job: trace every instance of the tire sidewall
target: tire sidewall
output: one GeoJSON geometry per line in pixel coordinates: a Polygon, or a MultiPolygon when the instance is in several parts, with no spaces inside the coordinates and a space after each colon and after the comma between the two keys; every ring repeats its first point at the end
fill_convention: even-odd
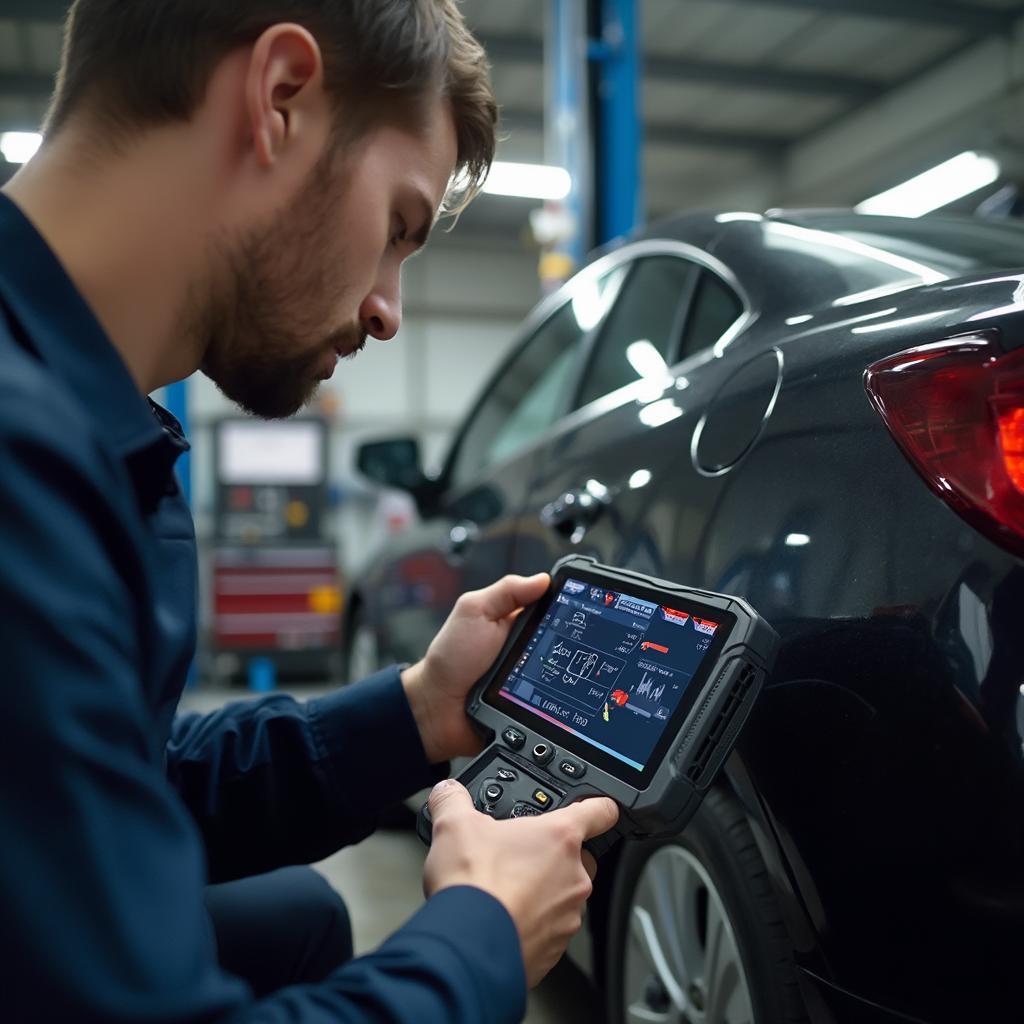
{"type": "Polygon", "coordinates": [[[698,860],[717,889],[734,935],[749,986],[755,1024],[774,1024],[788,1019],[778,983],[778,950],[772,948],[762,929],[763,900],[753,890],[749,875],[754,857],[758,868],[763,871],[763,862],[755,848],[747,848],[738,856],[734,829],[731,834],[724,816],[730,812],[735,816],[735,800],[714,789],[704,801],[683,833],[672,838],[628,843],[620,859],[611,899],[606,964],[607,1024],[624,1024],[623,992],[625,953],[632,908],[638,881],[652,854],[668,846],[682,847],[698,860]]]}

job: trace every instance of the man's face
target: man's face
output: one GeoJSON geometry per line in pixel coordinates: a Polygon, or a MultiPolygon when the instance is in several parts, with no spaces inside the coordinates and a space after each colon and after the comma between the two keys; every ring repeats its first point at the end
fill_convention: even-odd
{"type": "Polygon", "coordinates": [[[454,125],[447,104],[437,102],[427,122],[419,131],[388,125],[371,131],[339,154],[325,156],[297,198],[270,223],[218,244],[217,262],[224,268],[215,287],[196,292],[188,315],[188,329],[206,351],[200,367],[227,396],[249,412],[268,419],[293,415],[311,399],[321,381],[331,376],[337,359],[359,352],[369,335],[385,341],[397,334],[401,320],[400,264],[424,244],[454,171],[457,153],[454,125]]]}

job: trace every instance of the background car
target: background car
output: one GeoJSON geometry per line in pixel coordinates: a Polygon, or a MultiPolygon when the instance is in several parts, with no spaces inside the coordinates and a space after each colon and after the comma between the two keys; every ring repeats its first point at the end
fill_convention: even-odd
{"type": "Polygon", "coordinates": [[[689,214],[658,225],[599,258],[538,307],[457,435],[439,478],[423,478],[414,440],[373,442],[359,452],[364,474],[415,494],[422,521],[389,544],[354,587],[345,628],[352,670],[419,657],[459,594],[510,572],[538,572],[569,551],[748,599],[782,634],[779,662],[719,784],[685,833],[668,841],[623,844],[606,862],[590,913],[591,973],[606,992],[611,1022],[1000,1021],[1021,1019],[1019,972],[1024,943],[1020,705],[1024,666],[1024,232],[1010,225],[955,218],[899,219],[823,212],[689,214]]]}

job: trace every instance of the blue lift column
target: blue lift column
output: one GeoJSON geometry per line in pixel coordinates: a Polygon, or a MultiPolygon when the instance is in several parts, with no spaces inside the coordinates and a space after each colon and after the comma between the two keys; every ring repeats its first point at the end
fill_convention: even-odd
{"type": "MultiPolygon", "coordinates": [[[[189,431],[187,384],[186,380],[167,385],[165,392],[165,399],[167,410],[180,422],[184,435],[188,439],[189,431]]],[[[178,460],[176,468],[181,488],[187,502],[192,505],[191,452],[185,452],[178,460]]]]}
{"type": "Polygon", "coordinates": [[[547,203],[543,212],[545,254],[541,261],[541,279],[546,291],[551,291],[578,269],[593,243],[593,163],[590,133],[587,0],[549,0],[545,40],[545,79],[546,101],[545,130],[545,160],[550,165],[563,168],[570,174],[571,190],[563,200],[547,203]]]}
{"type": "MultiPolygon", "coordinates": [[[[187,381],[178,381],[167,386],[164,395],[164,401],[167,409],[179,422],[187,440],[189,433],[187,381]]],[[[177,461],[176,470],[181,488],[186,501],[191,506],[192,500],[191,451],[182,454],[177,461]]],[[[196,664],[194,660],[188,671],[187,685],[192,686],[196,683],[197,675],[196,664]]]]}
{"type": "Polygon", "coordinates": [[[639,0],[597,0],[600,9],[601,37],[590,45],[590,56],[595,65],[597,80],[597,243],[601,244],[627,235],[643,222],[645,210],[642,173],[642,55],[639,22],[639,0]]]}

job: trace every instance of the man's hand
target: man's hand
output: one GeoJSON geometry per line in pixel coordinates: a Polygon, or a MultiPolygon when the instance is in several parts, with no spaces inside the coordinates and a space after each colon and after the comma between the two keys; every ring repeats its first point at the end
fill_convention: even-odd
{"type": "Polygon", "coordinates": [[[590,853],[582,850],[582,842],[610,830],[619,818],[616,803],[605,797],[591,798],[539,816],[497,821],[477,811],[467,790],[453,779],[435,786],[429,801],[433,824],[433,838],[424,873],[424,892],[429,897],[443,888],[458,885],[473,885],[495,896],[508,910],[516,926],[522,947],[528,986],[534,987],[560,959],[571,937],[580,929],[585,902],[591,893],[596,865],[590,853]]]}
{"type": "Polygon", "coordinates": [[[463,594],[422,660],[402,673],[402,682],[420,733],[429,763],[436,763],[479,752],[481,744],[465,713],[465,703],[468,692],[495,660],[509,634],[513,621],[523,607],[540,599],[551,581],[546,572],[530,577],[508,575],[487,588],[463,594]]]}

